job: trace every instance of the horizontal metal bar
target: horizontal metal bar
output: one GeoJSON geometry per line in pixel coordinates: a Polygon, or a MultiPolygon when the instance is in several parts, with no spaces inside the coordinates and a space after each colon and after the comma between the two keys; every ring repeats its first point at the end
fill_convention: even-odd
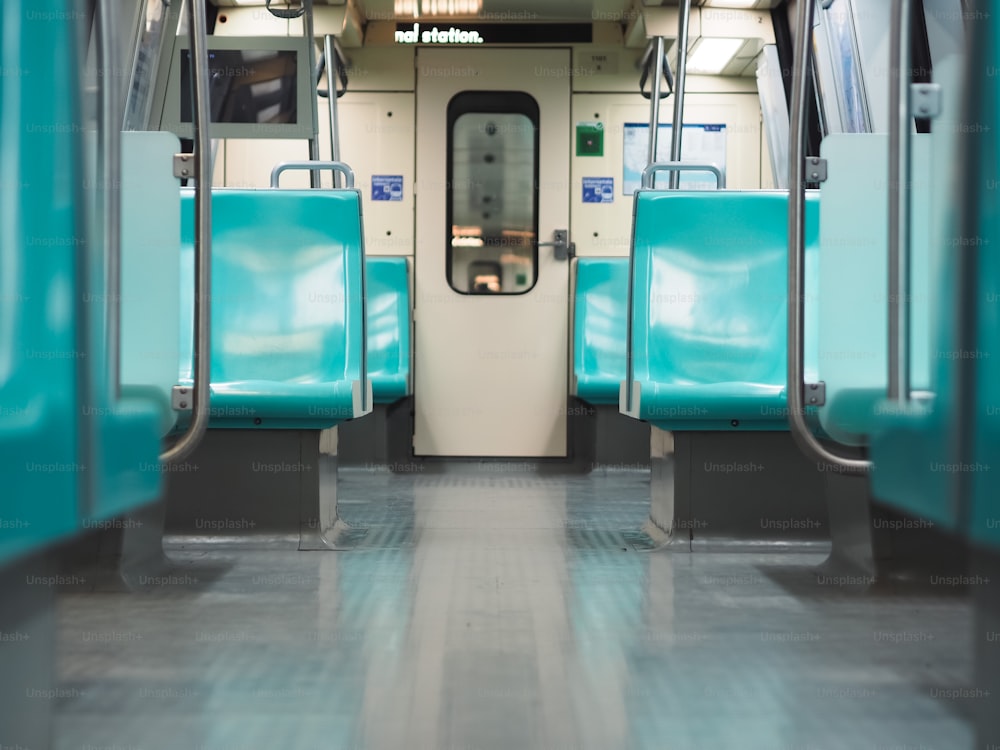
{"type": "Polygon", "coordinates": [[[709,172],[715,175],[718,189],[725,189],[726,183],[725,170],[714,163],[705,163],[679,162],[659,162],[651,164],[645,168],[642,174],[642,187],[648,189],[653,187],[655,173],[659,171],[681,172],[686,171],[694,171],[709,172]]]}
{"type": "Polygon", "coordinates": [[[279,177],[283,172],[291,170],[300,170],[319,171],[327,169],[344,174],[347,188],[355,188],[355,175],[351,167],[342,162],[332,161],[290,161],[280,163],[273,168],[271,175],[271,188],[279,188],[279,177]]]}

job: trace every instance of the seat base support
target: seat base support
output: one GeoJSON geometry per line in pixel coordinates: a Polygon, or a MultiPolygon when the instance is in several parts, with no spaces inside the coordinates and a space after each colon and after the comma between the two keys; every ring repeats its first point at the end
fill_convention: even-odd
{"type": "Polygon", "coordinates": [[[829,537],[827,513],[823,498],[823,478],[799,452],[786,432],[668,432],[652,427],[650,443],[651,467],[651,509],[646,531],[663,545],[683,551],[709,550],[730,551],[793,548],[824,544],[829,537]]]}

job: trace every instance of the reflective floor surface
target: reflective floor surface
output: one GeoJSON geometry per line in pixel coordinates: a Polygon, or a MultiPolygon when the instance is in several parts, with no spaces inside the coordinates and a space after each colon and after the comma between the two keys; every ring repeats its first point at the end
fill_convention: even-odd
{"type": "Polygon", "coordinates": [[[343,517],[355,528],[356,549],[346,552],[172,550],[176,570],[150,593],[63,594],[59,600],[57,748],[238,750],[272,748],[468,750],[627,748],[673,749],[876,750],[971,748],[970,699],[950,697],[971,681],[971,607],[963,598],[859,595],[810,572],[823,554],[692,554],[651,551],[639,530],[648,510],[648,473],[543,478],[479,465],[478,470],[411,476],[345,470],[340,487],[343,517]]]}

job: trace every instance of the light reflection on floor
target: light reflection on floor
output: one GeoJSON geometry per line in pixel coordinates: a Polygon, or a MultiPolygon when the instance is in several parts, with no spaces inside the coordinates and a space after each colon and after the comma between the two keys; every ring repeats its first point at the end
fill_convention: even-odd
{"type": "Polygon", "coordinates": [[[341,481],[342,515],[365,535],[351,552],[172,552],[178,569],[175,583],[148,594],[66,594],[60,598],[59,685],[65,696],[57,705],[58,748],[201,748],[216,750],[271,748],[403,748],[441,750],[632,748],[869,749],[970,747],[972,734],[957,702],[932,697],[941,687],[961,687],[971,680],[970,608],[959,599],[866,598],[816,584],[808,568],[822,559],[814,554],[738,555],[649,552],[637,548],[634,531],[645,521],[648,473],[562,477],[458,472],[424,476],[393,476],[348,470],[341,481]]]}

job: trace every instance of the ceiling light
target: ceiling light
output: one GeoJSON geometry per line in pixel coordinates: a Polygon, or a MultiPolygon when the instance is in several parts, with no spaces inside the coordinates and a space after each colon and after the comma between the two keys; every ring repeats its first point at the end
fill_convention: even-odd
{"type": "Polygon", "coordinates": [[[396,15],[407,15],[415,17],[440,16],[454,16],[477,15],[482,11],[482,0],[395,0],[394,5],[396,15]]]}
{"type": "Polygon", "coordinates": [[[732,9],[751,9],[756,8],[758,4],[758,0],[706,0],[705,7],[714,7],[732,9]]]}
{"type": "Polygon", "coordinates": [[[686,72],[696,74],[721,74],[744,44],[744,39],[734,38],[702,38],[688,58],[686,72]]]}

